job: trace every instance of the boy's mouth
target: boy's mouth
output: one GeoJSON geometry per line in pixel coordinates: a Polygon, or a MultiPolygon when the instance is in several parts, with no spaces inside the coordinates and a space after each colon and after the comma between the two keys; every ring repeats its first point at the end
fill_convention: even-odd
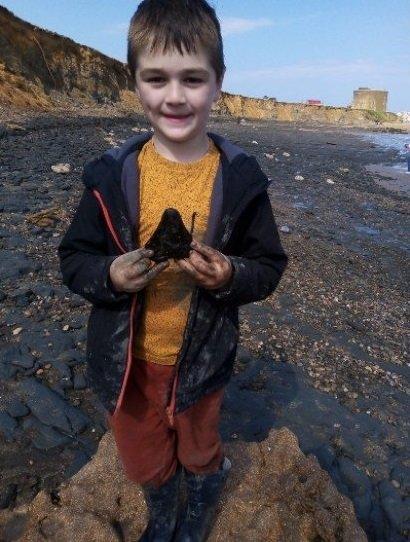
{"type": "Polygon", "coordinates": [[[181,116],[180,114],[179,116],[169,115],[163,114],[164,117],[168,120],[177,122],[181,122],[191,117],[191,114],[181,116]]]}

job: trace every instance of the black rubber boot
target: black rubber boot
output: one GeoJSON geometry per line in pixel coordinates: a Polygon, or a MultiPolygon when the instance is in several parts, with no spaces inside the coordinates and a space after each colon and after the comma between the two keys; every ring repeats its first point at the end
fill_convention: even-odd
{"type": "Polygon", "coordinates": [[[187,494],[187,500],[185,508],[178,521],[177,531],[175,535],[174,542],[204,542],[208,537],[214,524],[216,508],[222,491],[231,468],[231,462],[225,457],[218,472],[208,475],[197,475],[185,470],[185,474],[187,494]]]}
{"type": "Polygon", "coordinates": [[[180,496],[180,485],[182,470],[181,464],[179,465],[175,474],[166,482],[158,488],[156,488],[148,484],[142,486],[143,493],[145,498],[149,514],[148,526],[138,541],[142,542],[170,542],[173,540],[178,513],[180,496]]]}

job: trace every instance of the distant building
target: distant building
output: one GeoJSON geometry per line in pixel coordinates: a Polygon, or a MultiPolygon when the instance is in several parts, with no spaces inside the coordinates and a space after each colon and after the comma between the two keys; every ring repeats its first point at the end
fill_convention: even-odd
{"type": "Polygon", "coordinates": [[[307,99],[305,103],[309,105],[322,105],[322,104],[321,100],[315,99],[307,99]]]}
{"type": "Polygon", "coordinates": [[[403,122],[410,123],[410,112],[399,112],[398,111],[397,116],[402,119],[403,122]]]}
{"type": "Polygon", "coordinates": [[[353,100],[352,109],[364,109],[383,112],[386,112],[387,106],[388,92],[383,90],[372,90],[366,87],[359,87],[353,94],[353,100]]]}

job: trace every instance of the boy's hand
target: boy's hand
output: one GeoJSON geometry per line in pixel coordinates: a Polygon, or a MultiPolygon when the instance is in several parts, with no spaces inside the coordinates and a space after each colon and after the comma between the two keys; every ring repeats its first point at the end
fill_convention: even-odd
{"type": "Polygon", "coordinates": [[[175,260],[179,267],[188,273],[196,282],[200,286],[206,289],[216,289],[221,287],[228,283],[232,275],[233,269],[229,258],[220,252],[213,248],[197,241],[193,241],[190,246],[194,249],[190,253],[189,258],[175,260]]]}
{"type": "Polygon", "coordinates": [[[169,261],[167,261],[155,264],[148,258],[154,254],[154,251],[143,248],[138,249],[124,254],[112,261],[110,268],[110,279],[116,291],[132,293],[142,289],[154,278],[162,271],[169,266],[169,261]]]}

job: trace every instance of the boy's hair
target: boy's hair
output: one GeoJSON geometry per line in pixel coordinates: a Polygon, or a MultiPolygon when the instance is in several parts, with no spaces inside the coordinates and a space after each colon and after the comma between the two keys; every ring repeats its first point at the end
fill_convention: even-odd
{"type": "Polygon", "coordinates": [[[131,20],[128,35],[128,51],[127,55],[128,67],[134,85],[136,81],[135,75],[138,64],[138,53],[145,49],[150,53],[158,51],[161,47],[164,53],[174,47],[183,55],[182,44],[188,53],[196,53],[198,44],[202,45],[208,54],[210,63],[216,73],[217,82],[221,81],[225,71],[223,47],[220,24],[213,8],[204,0],[143,0],[139,5],[131,20]]]}

